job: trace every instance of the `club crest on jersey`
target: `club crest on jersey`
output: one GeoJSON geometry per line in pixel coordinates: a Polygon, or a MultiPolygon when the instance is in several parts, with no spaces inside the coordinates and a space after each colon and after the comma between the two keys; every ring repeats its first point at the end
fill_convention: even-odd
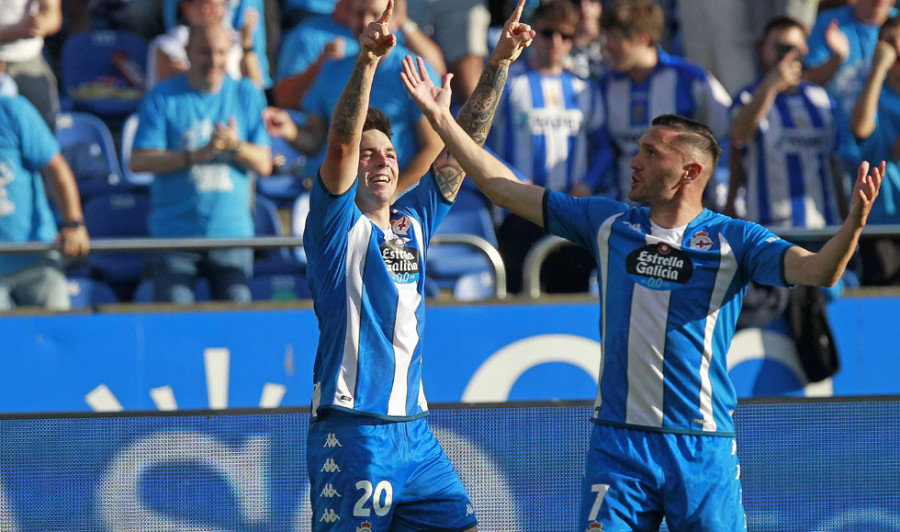
{"type": "Polygon", "coordinates": [[[704,251],[711,249],[713,242],[709,235],[708,231],[699,231],[690,238],[689,245],[690,248],[699,250],[704,251]]]}
{"type": "Polygon", "coordinates": [[[392,232],[396,235],[407,235],[412,224],[411,220],[409,216],[403,216],[391,220],[391,228],[392,232]]]}
{"type": "Polygon", "coordinates": [[[693,264],[688,254],[665,243],[645,245],[634,250],[626,256],[626,271],[637,283],[648,288],[658,290],[670,290],[687,283],[693,275],[693,264]]]}
{"type": "Polygon", "coordinates": [[[419,250],[415,248],[403,246],[410,239],[395,238],[397,239],[387,240],[380,246],[381,256],[386,268],[394,283],[401,284],[409,284],[417,282],[419,275],[419,250]]]}

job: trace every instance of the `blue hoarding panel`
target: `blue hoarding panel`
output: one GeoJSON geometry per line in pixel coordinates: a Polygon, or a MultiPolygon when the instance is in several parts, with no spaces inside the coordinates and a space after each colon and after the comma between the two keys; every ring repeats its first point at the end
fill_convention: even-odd
{"type": "MultiPolygon", "coordinates": [[[[0,379],[0,412],[155,410],[308,405],[312,392],[312,369],[318,335],[316,317],[311,309],[200,311],[45,316],[10,316],[0,319],[0,336],[3,340],[0,379]]],[[[427,310],[424,371],[425,392],[431,403],[594,398],[601,355],[597,329],[599,314],[596,302],[578,303],[434,306],[427,310]]],[[[848,298],[832,304],[829,309],[843,367],[834,378],[808,387],[796,358],[791,338],[777,327],[739,331],[728,355],[731,375],[740,396],[900,394],[896,376],[900,370],[893,332],[900,309],[900,298],[848,298]]]]}

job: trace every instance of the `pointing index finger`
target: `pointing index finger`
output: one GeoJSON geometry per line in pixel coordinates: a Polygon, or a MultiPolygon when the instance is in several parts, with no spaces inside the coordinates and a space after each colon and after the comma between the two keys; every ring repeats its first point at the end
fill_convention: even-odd
{"type": "Polygon", "coordinates": [[[385,10],[378,21],[378,23],[385,24],[389,22],[392,15],[392,13],[394,2],[393,0],[388,0],[388,2],[385,10]]]}
{"type": "Polygon", "coordinates": [[[519,22],[525,6],[526,0],[519,0],[514,11],[510,17],[507,22],[510,23],[517,23],[519,22]]]}

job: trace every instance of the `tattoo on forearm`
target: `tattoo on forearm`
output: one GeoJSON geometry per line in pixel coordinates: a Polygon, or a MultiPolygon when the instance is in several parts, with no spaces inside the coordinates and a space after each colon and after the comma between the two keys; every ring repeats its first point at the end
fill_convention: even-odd
{"type": "Polygon", "coordinates": [[[342,93],[334,111],[332,118],[333,133],[340,138],[351,138],[359,127],[360,113],[361,108],[367,104],[369,97],[368,93],[369,89],[363,81],[363,70],[358,63],[353,71],[349,80],[342,93]]]}
{"type": "Polygon", "coordinates": [[[489,62],[485,67],[475,91],[465,104],[459,115],[457,122],[476,143],[483,145],[491,126],[508,74],[508,65],[496,65],[489,62]]]}
{"type": "Polygon", "coordinates": [[[450,157],[446,151],[438,158],[439,161],[443,159],[447,161],[444,165],[440,165],[436,163],[434,167],[435,177],[442,193],[445,198],[451,201],[455,200],[458,191],[464,177],[465,173],[456,160],[450,157]]]}

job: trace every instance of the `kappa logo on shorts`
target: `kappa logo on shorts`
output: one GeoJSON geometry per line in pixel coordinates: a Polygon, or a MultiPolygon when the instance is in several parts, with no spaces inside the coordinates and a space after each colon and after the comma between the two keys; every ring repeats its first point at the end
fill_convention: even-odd
{"type": "Polygon", "coordinates": [[[323,513],[319,519],[319,522],[334,523],[340,520],[340,516],[336,513],[335,513],[333,509],[327,508],[323,513]]]}
{"type": "Polygon", "coordinates": [[[341,470],[332,458],[328,458],[320,470],[320,472],[325,472],[330,473],[341,472],[341,470]]]}
{"type": "Polygon", "coordinates": [[[335,489],[331,483],[327,483],[323,489],[320,496],[325,498],[342,497],[340,493],[335,489]]]}
{"type": "Polygon", "coordinates": [[[339,441],[334,433],[329,433],[323,446],[323,447],[328,448],[339,447],[343,447],[339,441]]]}
{"type": "Polygon", "coordinates": [[[466,507],[466,516],[473,515],[475,512],[474,508],[472,504],[467,504],[466,507]]]}

